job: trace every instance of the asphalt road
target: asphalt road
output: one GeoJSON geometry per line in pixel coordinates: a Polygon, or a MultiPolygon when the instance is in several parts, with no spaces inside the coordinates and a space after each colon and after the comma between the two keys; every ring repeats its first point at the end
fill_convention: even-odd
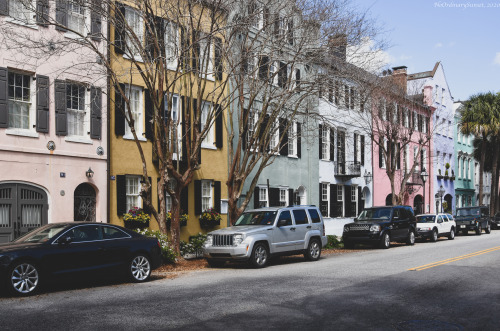
{"type": "Polygon", "coordinates": [[[322,257],[318,262],[306,262],[300,257],[281,259],[265,269],[257,270],[241,265],[193,272],[174,279],[156,279],[143,284],[104,282],[88,289],[88,284],[70,285],[59,285],[39,295],[27,298],[0,297],[0,329],[5,330],[138,330],[142,329],[237,330],[280,329],[291,330],[499,330],[500,294],[500,230],[491,234],[459,236],[454,240],[440,239],[437,243],[419,242],[414,246],[399,245],[388,250],[372,249],[322,257]]]}

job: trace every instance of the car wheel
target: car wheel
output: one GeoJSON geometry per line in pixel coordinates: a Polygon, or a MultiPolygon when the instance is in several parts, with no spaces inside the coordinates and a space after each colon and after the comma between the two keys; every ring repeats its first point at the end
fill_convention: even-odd
{"type": "Polygon", "coordinates": [[[448,234],[448,239],[451,240],[453,240],[455,237],[455,230],[453,227],[450,231],[449,236],[448,234]]]}
{"type": "Polygon", "coordinates": [[[490,234],[491,232],[491,226],[492,225],[488,224],[485,230],[486,235],[487,234],[490,234]]]}
{"type": "Polygon", "coordinates": [[[412,231],[410,231],[407,238],[406,244],[409,245],[414,245],[415,243],[415,233],[412,231]]]}
{"type": "Polygon", "coordinates": [[[436,242],[438,239],[438,233],[436,229],[434,229],[431,234],[430,239],[432,242],[436,242]]]}
{"type": "Polygon", "coordinates": [[[389,233],[384,233],[380,243],[381,248],[386,249],[388,249],[390,246],[390,237],[389,233]]]}
{"type": "Polygon", "coordinates": [[[262,268],[266,266],[268,262],[269,258],[269,251],[266,245],[262,243],[256,243],[254,246],[251,256],[250,261],[253,266],[257,268],[262,268]]]}
{"type": "Polygon", "coordinates": [[[476,230],[476,235],[481,235],[482,233],[482,228],[481,224],[478,224],[478,226],[476,230]]]}
{"type": "Polygon", "coordinates": [[[40,280],[40,275],[39,271],[37,267],[34,263],[28,262],[19,262],[12,266],[9,270],[8,276],[9,288],[13,294],[20,295],[28,295],[32,294],[39,288],[40,280]]]}
{"type": "Polygon", "coordinates": [[[220,268],[224,266],[226,261],[222,260],[207,259],[207,261],[208,265],[212,268],[220,268]]]}
{"type": "Polygon", "coordinates": [[[131,261],[129,268],[129,275],[132,281],[137,282],[144,282],[148,280],[151,274],[151,266],[148,256],[141,254],[137,254],[131,261]]]}
{"type": "Polygon", "coordinates": [[[309,243],[308,247],[305,253],[304,254],[305,259],[309,261],[316,261],[320,258],[321,254],[321,243],[316,239],[311,239],[309,243]]]}

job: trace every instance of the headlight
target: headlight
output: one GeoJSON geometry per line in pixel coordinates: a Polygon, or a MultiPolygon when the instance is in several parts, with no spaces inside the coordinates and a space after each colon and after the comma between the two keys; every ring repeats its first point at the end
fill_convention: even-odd
{"type": "Polygon", "coordinates": [[[234,234],[233,237],[233,245],[235,246],[239,246],[237,245],[241,244],[244,239],[244,235],[242,234],[234,234]]]}
{"type": "Polygon", "coordinates": [[[370,232],[380,232],[381,230],[381,226],[379,225],[372,225],[370,228],[370,232]]]}
{"type": "Polygon", "coordinates": [[[205,246],[211,246],[213,242],[213,236],[211,235],[207,235],[207,237],[205,241],[205,246]]]}
{"type": "Polygon", "coordinates": [[[343,232],[344,231],[345,232],[349,232],[349,227],[348,226],[344,226],[343,232]]]}

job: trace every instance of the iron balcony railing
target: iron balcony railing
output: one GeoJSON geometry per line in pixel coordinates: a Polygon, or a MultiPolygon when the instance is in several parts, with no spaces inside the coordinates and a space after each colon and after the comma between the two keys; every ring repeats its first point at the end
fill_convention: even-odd
{"type": "Polygon", "coordinates": [[[360,162],[350,161],[343,162],[337,161],[335,164],[335,175],[339,176],[360,177],[361,175],[361,166],[360,162]]]}

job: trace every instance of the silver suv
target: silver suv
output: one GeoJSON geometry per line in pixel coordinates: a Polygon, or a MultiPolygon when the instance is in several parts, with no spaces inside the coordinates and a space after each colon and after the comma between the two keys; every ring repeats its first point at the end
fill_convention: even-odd
{"type": "Polygon", "coordinates": [[[323,219],[319,210],[316,206],[291,206],[287,207],[271,207],[245,211],[239,218],[233,226],[210,232],[204,245],[204,256],[211,267],[222,267],[227,260],[237,260],[248,261],[257,268],[265,267],[268,263],[271,256],[282,255],[304,254],[305,258],[310,261],[317,261],[320,257],[322,248],[327,244],[323,219]]]}

